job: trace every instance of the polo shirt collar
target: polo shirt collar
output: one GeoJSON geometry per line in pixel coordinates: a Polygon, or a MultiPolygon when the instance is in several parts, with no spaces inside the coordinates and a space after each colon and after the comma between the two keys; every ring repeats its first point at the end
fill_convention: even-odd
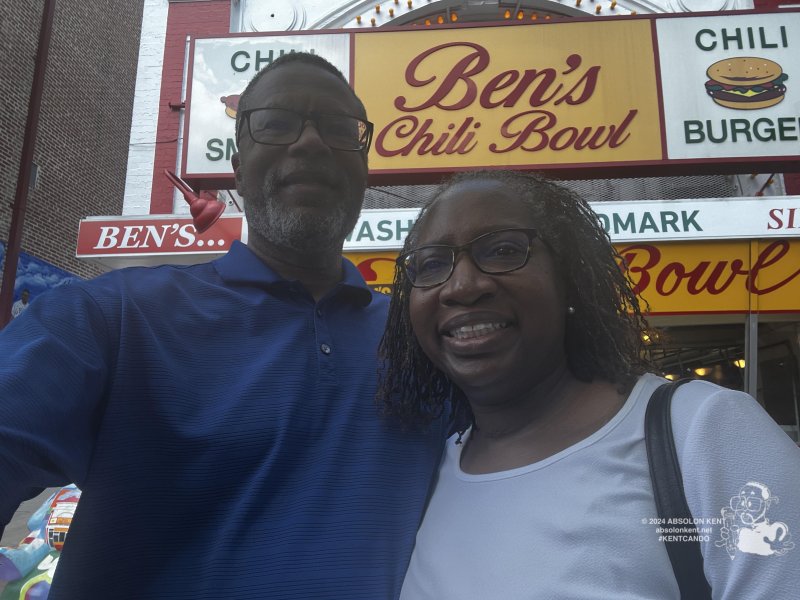
{"type": "MultiPolygon", "coordinates": [[[[241,241],[235,240],[230,249],[225,255],[214,261],[214,265],[219,275],[225,282],[233,284],[250,284],[265,288],[276,287],[283,287],[293,282],[283,278],[266,264],[241,241]]],[[[361,306],[367,306],[372,300],[372,291],[366,284],[361,274],[352,262],[342,257],[343,278],[328,295],[341,293],[353,299],[354,303],[361,306]]]]}

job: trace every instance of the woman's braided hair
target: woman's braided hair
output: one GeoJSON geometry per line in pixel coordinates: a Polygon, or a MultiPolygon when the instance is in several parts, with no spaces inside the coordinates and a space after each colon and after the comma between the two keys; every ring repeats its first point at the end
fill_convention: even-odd
{"type": "MultiPolygon", "coordinates": [[[[626,273],[620,267],[622,259],[613,248],[596,215],[585,201],[569,189],[535,175],[511,171],[477,171],[458,174],[444,183],[424,208],[407,236],[401,255],[416,247],[420,229],[443,194],[455,186],[468,181],[496,181],[512,191],[530,212],[539,237],[549,249],[558,273],[565,283],[567,304],[575,308],[574,314],[566,316],[565,341],[568,368],[577,379],[588,382],[598,378],[618,385],[621,393],[627,393],[640,375],[652,367],[646,357],[642,336],[648,327],[626,273]]],[[[424,425],[440,416],[449,401],[455,420],[465,425],[471,423],[471,414],[463,393],[424,354],[411,327],[409,311],[409,300],[412,287],[398,264],[395,269],[394,291],[390,304],[387,326],[379,348],[383,364],[377,396],[387,414],[395,416],[408,425],[424,425]]]]}

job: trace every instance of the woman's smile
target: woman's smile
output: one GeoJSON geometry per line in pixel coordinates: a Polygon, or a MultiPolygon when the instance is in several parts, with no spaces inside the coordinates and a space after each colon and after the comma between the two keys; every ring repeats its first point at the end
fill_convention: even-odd
{"type": "Polygon", "coordinates": [[[449,331],[445,335],[459,340],[468,339],[472,339],[486,336],[495,331],[505,329],[508,325],[507,323],[493,322],[487,323],[480,323],[473,325],[465,325],[449,331]]]}

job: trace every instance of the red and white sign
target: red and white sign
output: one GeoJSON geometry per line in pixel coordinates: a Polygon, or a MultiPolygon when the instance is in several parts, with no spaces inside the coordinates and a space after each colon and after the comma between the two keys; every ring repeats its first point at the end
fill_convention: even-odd
{"type": "Polygon", "coordinates": [[[80,222],[76,257],[94,259],[111,268],[138,265],[151,265],[167,263],[190,264],[222,254],[229,250],[234,240],[244,239],[244,219],[240,214],[221,218],[203,234],[198,234],[190,217],[164,215],[139,217],[90,217],[80,222]]]}

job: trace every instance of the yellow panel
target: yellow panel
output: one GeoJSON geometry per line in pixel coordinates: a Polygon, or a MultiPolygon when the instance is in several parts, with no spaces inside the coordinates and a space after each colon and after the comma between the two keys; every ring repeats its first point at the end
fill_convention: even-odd
{"type": "Polygon", "coordinates": [[[372,170],[458,168],[484,166],[535,165],[657,160],[662,158],[654,54],[649,20],[549,24],[545,25],[407,31],[355,34],[354,85],[376,127],[370,164],[372,170]]]}
{"type": "Polygon", "coordinates": [[[636,293],[648,303],[651,313],[747,312],[749,300],[747,284],[750,271],[749,242],[745,240],[722,242],[665,243],[659,244],[647,243],[619,244],[615,246],[627,264],[636,293]]]}
{"type": "MultiPolygon", "coordinates": [[[[616,248],[624,258],[638,294],[649,303],[650,311],[655,314],[686,313],[744,313],[753,310],[777,312],[800,311],[800,240],[778,240],[759,240],[752,261],[750,257],[750,241],[744,240],[652,244],[646,243],[617,244],[616,248]]],[[[350,253],[346,255],[359,267],[368,284],[388,292],[394,277],[394,261],[398,252],[350,253]]]]}

